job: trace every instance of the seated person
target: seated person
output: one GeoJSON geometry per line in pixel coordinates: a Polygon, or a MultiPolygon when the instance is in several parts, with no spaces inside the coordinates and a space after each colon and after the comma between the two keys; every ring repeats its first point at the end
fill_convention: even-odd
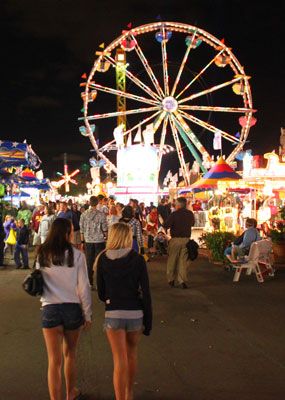
{"type": "Polygon", "coordinates": [[[158,252],[160,255],[167,254],[167,250],[168,240],[163,228],[159,228],[159,229],[156,236],[154,238],[154,242],[155,248],[158,252]]]}
{"type": "Polygon", "coordinates": [[[231,262],[236,262],[238,257],[242,257],[249,254],[250,247],[252,243],[261,239],[259,232],[256,227],[257,227],[257,221],[252,218],[247,218],[246,223],[246,229],[240,237],[236,239],[236,241],[232,243],[232,245],[226,248],[224,254],[231,262]]]}

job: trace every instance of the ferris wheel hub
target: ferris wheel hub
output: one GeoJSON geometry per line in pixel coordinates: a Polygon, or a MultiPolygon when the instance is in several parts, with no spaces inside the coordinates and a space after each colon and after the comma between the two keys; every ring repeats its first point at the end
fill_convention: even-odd
{"type": "Polygon", "coordinates": [[[178,108],[178,104],[177,100],[173,97],[171,96],[167,96],[169,97],[164,98],[162,102],[163,110],[167,112],[175,112],[178,108]]]}

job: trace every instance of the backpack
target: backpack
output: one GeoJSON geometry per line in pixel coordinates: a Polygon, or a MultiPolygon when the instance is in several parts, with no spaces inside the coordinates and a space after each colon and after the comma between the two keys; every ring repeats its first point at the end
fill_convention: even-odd
{"type": "Polygon", "coordinates": [[[187,244],[186,245],[188,253],[188,260],[194,261],[198,256],[198,252],[199,246],[197,242],[195,240],[191,239],[187,242],[187,244]]]}

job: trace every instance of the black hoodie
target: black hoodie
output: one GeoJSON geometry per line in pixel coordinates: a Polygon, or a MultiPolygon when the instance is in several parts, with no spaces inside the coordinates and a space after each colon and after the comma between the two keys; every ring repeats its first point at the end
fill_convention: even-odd
{"type": "Polygon", "coordinates": [[[97,286],[99,299],[104,302],[106,311],[115,310],[143,310],[144,316],[143,320],[145,329],[143,333],[148,336],[152,328],[152,310],[147,267],[144,258],[132,249],[126,256],[112,260],[107,257],[106,253],[102,253],[98,260],[97,267],[97,286]]]}

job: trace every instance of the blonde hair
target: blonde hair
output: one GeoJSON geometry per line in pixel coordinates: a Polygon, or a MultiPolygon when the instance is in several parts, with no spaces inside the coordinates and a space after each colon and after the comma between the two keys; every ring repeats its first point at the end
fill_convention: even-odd
{"type": "Polygon", "coordinates": [[[106,245],[106,250],[109,250],[125,248],[130,248],[132,247],[133,237],[133,232],[130,226],[130,225],[120,222],[112,225],[108,233],[108,237],[106,245]]]}

